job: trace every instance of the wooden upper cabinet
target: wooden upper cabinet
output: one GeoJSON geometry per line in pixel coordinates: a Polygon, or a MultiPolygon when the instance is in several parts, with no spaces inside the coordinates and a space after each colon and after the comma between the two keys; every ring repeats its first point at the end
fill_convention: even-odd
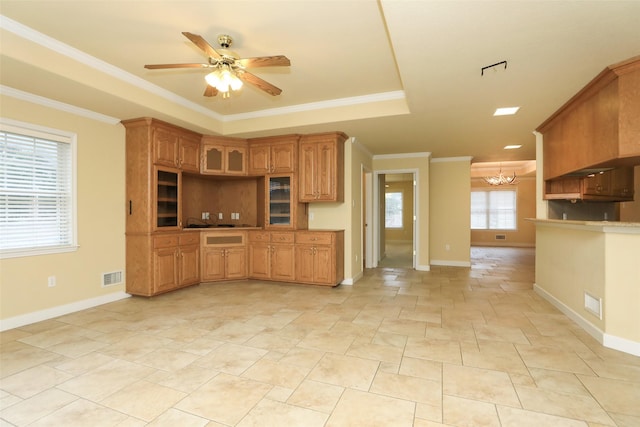
{"type": "Polygon", "coordinates": [[[611,174],[606,172],[597,173],[591,174],[583,178],[583,195],[600,196],[607,196],[611,195],[611,174]]]}
{"type": "Polygon", "coordinates": [[[201,150],[200,145],[200,137],[193,137],[181,136],[179,139],[179,168],[183,171],[194,172],[196,173],[200,171],[200,154],[201,150]]]}
{"type": "Polygon", "coordinates": [[[199,170],[199,151],[201,135],[152,118],[139,118],[122,122],[126,129],[126,233],[147,233],[157,231],[177,230],[181,228],[181,177],[183,171],[195,172],[199,170]]]}
{"type": "Polygon", "coordinates": [[[249,152],[249,175],[260,175],[296,172],[297,167],[298,145],[299,135],[286,135],[284,136],[261,138],[256,138],[248,140],[249,152]]]}
{"type": "Polygon", "coordinates": [[[621,168],[617,168],[610,171],[611,175],[611,193],[613,196],[620,197],[624,200],[634,200],[634,167],[622,167],[621,168]]]}
{"type": "Polygon", "coordinates": [[[247,144],[245,140],[240,139],[206,136],[202,138],[202,156],[200,172],[203,174],[216,175],[247,175],[247,144]]]}
{"type": "Polygon", "coordinates": [[[551,200],[555,199],[574,200],[580,199],[584,200],[605,201],[609,202],[632,201],[634,196],[634,167],[619,167],[612,169],[593,173],[583,176],[569,176],[545,181],[545,188],[544,199],[551,200]]]}
{"type": "Polygon", "coordinates": [[[154,128],[152,131],[153,134],[152,139],[153,143],[152,147],[153,153],[153,164],[162,165],[172,167],[177,167],[178,147],[178,138],[177,134],[164,128],[154,128]]]}
{"type": "Polygon", "coordinates": [[[550,180],[585,169],[640,165],[640,95],[640,56],[606,68],[588,84],[536,129],[543,135],[544,180],[550,180]]]}
{"type": "Polygon", "coordinates": [[[162,126],[154,126],[152,129],[152,144],[153,164],[178,168],[184,171],[198,172],[200,165],[200,135],[184,130],[162,126]]]}
{"type": "Polygon", "coordinates": [[[299,167],[299,201],[304,202],[344,202],[344,143],[348,137],[344,134],[338,132],[302,136],[300,140],[299,153],[300,158],[299,167]]]}

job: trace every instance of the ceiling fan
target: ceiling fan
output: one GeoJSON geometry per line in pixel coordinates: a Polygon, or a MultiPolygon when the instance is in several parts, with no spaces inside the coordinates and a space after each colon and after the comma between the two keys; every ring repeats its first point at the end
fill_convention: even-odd
{"type": "Polygon", "coordinates": [[[243,82],[249,83],[274,96],[279,95],[282,90],[246,70],[248,68],[275,66],[290,66],[290,60],[284,55],[246,58],[241,58],[234,52],[227,50],[232,43],[232,38],[228,35],[221,35],[217,38],[221,48],[217,51],[202,36],[186,32],[181,33],[208,55],[208,63],[159,64],[144,65],[148,69],[195,68],[205,68],[213,70],[205,78],[207,85],[203,96],[215,96],[220,91],[225,99],[229,96],[230,90],[237,90],[241,87],[243,82]]]}

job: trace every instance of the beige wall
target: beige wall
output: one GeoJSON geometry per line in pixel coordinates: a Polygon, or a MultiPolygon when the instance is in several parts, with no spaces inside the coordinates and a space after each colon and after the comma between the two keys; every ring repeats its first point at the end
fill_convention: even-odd
{"type": "Polygon", "coordinates": [[[560,224],[537,223],[536,254],[536,288],[540,290],[566,313],[594,335],[605,333],[604,342],[608,339],[627,341],[624,345],[640,350],[640,312],[637,307],[640,302],[640,265],[637,260],[640,249],[640,234],[637,226],[634,233],[625,227],[587,226],[575,225],[561,221],[560,224]],[[584,308],[584,291],[595,297],[602,299],[603,313],[602,320],[584,308]]]}
{"type": "MultiPolygon", "coordinates": [[[[535,226],[533,222],[527,220],[527,218],[535,218],[536,212],[536,182],[535,177],[519,177],[517,186],[507,186],[517,191],[517,230],[471,230],[471,246],[500,246],[531,247],[535,247],[535,226]],[[507,240],[495,240],[495,234],[504,234],[507,240]]],[[[471,189],[489,189],[496,188],[489,185],[482,179],[472,179],[471,184],[471,189]]]]}
{"type": "Polygon", "coordinates": [[[385,230],[385,241],[413,241],[413,204],[414,200],[413,193],[413,181],[400,181],[398,182],[388,182],[385,191],[388,192],[402,192],[403,196],[403,227],[399,229],[387,228],[385,230]]]}
{"type": "Polygon", "coordinates": [[[471,187],[470,166],[471,158],[454,158],[432,159],[430,170],[430,209],[429,213],[430,231],[430,244],[431,264],[437,265],[470,266],[470,191],[471,187]]]}
{"type": "Polygon", "coordinates": [[[605,237],[604,233],[588,232],[577,229],[550,227],[537,225],[536,264],[536,285],[560,301],[604,332],[604,321],[597,318],[584,309],[584,290],[594,296],[604,298],[604,285],[605,281],[604,260],[605,237]]]}
{"type": "Polygon", "coordinates": [[[417,199],[416,244],[417,253],[416,264],[416,269],[421,270],[428,270],[430,267],[430,254],[429,250],[430,232],[429,226],[430,206],[430,153],[415,153],[413,154],[394,156],[374,156],[373,165],[374,171],[404,171],[402,170],[416,171],[416,177],[417,183],[415,195],[417,199]]]}
{"type": "Polygon", "coordinates": [[[2,116],[10,119],[77,133],[77,175],[78,251],[68,253],[4,259],[0,261],[0,288],[1,292],[0,317],[3,321],[3,328],[18,317],[49,310],[69,304],[75,304],[92,299],[109,298],[109,295],[124,292],[124,284],[101,288],[101,273],[125,270],[125,266],[125,131],[120,124],[113,125],[5,96],[0,100],[2,116]],[[56,276],[57,285],[50,288],[46,285],[48,276],[56,276]]]}
{"type": "Polygon", "coordinates": [[[606,287],[603,301],[606,324],[606,333],[618,337],[622,337],[636,342],[640,351],[640,290],[640,235],[629,234],[607,233],[604,258],[605,266],[605,277],[606,287]]]}

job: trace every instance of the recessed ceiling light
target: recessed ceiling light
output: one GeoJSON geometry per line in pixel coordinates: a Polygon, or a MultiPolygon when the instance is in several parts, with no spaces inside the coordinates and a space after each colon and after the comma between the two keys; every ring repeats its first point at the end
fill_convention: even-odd
{"type": "Polygon", "coordinates": [[[516,114],[520,107],[506,107],[504,108],[497,108],[493,115],[495,116],[512,115],[516,114]]]}
{"type": "Polygon", "coordinates": [[[516,149],[521,148],[522,145],[508,145],[503,148],[508,150],[511,149],[516,149]]]}

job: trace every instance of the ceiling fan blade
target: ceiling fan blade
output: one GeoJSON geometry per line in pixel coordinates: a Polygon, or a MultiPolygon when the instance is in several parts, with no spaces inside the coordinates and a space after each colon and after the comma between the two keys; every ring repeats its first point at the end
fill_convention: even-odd
{"type": "Polygon", "coordinates": [[[155,64],[145,65],[144,68],[151,69],[158,69],[179,68],[209,68],[210,66],[209,64],[195,63],[185,63],[183,64],[155,64]]]}
{"type": "Polygon", "coordinates": [[[205,91],[203,95],[208,97],[212,97],[217,95],[218,91],[216,88],[209,85],[207,85],[205,89],[205,91]]]}
{"type": "Polygon", "coordinates": [[[248,72],[244,71],[238,71],[237,74],[240,79],[246,82],[254,85],[260,89],[274,96],[279,95],[282,91],[282,90],[260,78],[248,72]]]}
{"type": "Polygon", "coordinates": [[[217,59],[221,59],[222,58],[220,54],[203,38],[199,35],[194,34],[187,32],[181,32],[186,37],[210,57],[217,59]]]}
{"type": "Polygon", "coordinates": [[[235,62],[246,68],[251,68],[273,66],[291,66],[290,60],[286,56],[282,55],[278,55],[276,56],[255,57],[249,58],[245,58],[236,60],[235,62]]]}

